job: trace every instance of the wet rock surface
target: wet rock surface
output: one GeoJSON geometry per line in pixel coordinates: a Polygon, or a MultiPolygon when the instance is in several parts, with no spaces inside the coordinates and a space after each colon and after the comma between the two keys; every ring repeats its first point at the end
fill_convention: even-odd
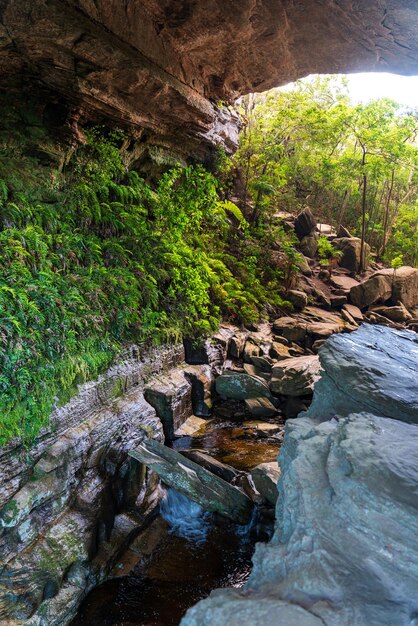
{"type": "MultiPolygon", "coordinates": [[[[245,421],[245,415],[241,418],[226,419],[219,416],[214,416],[211,422],[203,429],[191,437],[182,437],[175,440],[172,444],[173,448],[186,454],[190,451],[202,452],[225,465],[229,465],[241,472],[248,472],[260,463],[269,462],[277,462],[277,457],[283,436],[284,422],[283,417],[273,417],[268,423],[264,417],[263,422],[252,419],[245,421]]],[[[205,465],[195,457],[191,457],[195,461],[205,465]]]]}
{"type": "Polygon", "coordinates": [[[129,540],[140,522],[158,503],[155,494],[156,483],[153,477],[129,463],[128,451],[147,437],[163,438],[162,428],[153,408],[144,400],[142,389],[144,381],[163,368],[173,367],[185,357],[181,346],[148,352],[145,357],[134,346],[126,354],[126,358],[97,381],[83,385],[70,403],[59,409],[52,416],[50,426],[44,430],[29,451],[17,440],[2,448],[0,456],[0,522],[1,526],[0,549],[0,621],[29,618],[42,602],[42,613],[33,617],[37,626],[68,623],[87,590],[107,576],[113,561],[129,540]]]}
{"type": "Polygon", "coordinates": [[[252,513],[252,504],[249,498],[236,487],[232,486],[227,482],[193,461],[181,455],[177,452],[152,440],[148,440],[142,443],[130,452],[131,456],[157,473],[165,484],[175,489],[192,500],[198,502],[207,511],[217,512],[234,521],[243,524],[248,522],[252,513]]]}
{"type": "Polygon", "coordinates": [[[281,474],[276,512],[276,531],[271,543],[257,545],[252,573],[243,590],[219,590],[187,612],[181,625],[236,623],[244,618],[251,624],[270,624],[274,613],[277,626],[321,624],[328,626],[394,626],[412,626],[418,610],[415,590],[418,572],[415,536],[417,530],[418,484],[418,442],[416,373],[418,365],[417,339],[415,333],[374,326],[364,326],[350,335],[333,335],[319,351],[325,373],[316,386],[312,406],[304,416],[287,422],[284,441],[279,458],[281,474]],[[325,378],[336,367],[342,367],[338,372],[338,387],[345,391],[345,403],[337,406],[335,402],[335,388],[328,387],[325,378]],[[271,605],[271,613],[267,616],[264,609],[271,605]]]}

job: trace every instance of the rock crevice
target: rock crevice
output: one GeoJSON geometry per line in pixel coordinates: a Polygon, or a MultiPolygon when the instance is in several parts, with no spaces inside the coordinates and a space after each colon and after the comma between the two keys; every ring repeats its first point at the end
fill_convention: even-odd
{"type": "Polygon", "coordinates": [[[364,326],[350,335],[333,335],[319,350],[323,374],[315,387],[313,403],[303,417],[287,421],[284,440],[279,457],[281,473],[276,511],[276,531],[270,543],[257,545],[252,573],[243,590],[219,590],[189,610],[182,622],[182,626],[236,624],[236,615],[252,624],[269,624],[262,610],[269,602],[276,626],[323,624],[330,626],[412,626],[418,611],[418,603],[415,591],[418,578],[418,557],[416,544],[418,497],[418,444],[416,371],[418,366],[416,333],[375,326],[364,326]],[[290,617],[296,606],[304,608],[294,623],[290,617]],[[367,404],[374,412],[358,411],[367,404]],[[218,612],[222,605],[222,620],[218,612]]]}

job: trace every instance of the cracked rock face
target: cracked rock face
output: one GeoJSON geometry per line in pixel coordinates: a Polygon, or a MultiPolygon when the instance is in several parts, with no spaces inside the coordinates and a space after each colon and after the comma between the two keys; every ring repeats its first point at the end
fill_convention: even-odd
{"type": "Polygon", "coordinates": [[[333,335],[320,350],[321,365],[325,370],[315,388],[313,403],[305,416],[287,421],[284,440],[279,457],[281,476],[278,486],[275,533],[271,543],[257,545],[252,574],[243,589],[218,590],[189,610],[181,622],[183,626],[212,626],[248,624],[294,626],[416,626],[418,622],[418,601],[416,591],[418,576],[418,549],[416,539],[418,528],[418,432],[417,415],[418,401],[416,375],[418,364],[417,335],[412,332],[400,332],[377,326],[364,326],[349,335],[333,335]],[[270,606],[270,617],[264,612],[270,606]]]}
{"type": "Polygon", "coordinates": [[[163,440],[163,429],[154,409],[144,400],[143,385],[161,371],[178,365],[184,357],[182,345],[152,350],[145,354],[133,345],[123,353],[121,360],[96,380],[80,386],[79,391],[70,402],[54,411],[49,424],[28,449],[17,438],[0,449],[0,624],[24,622],[36,626],[61,626],[70,622],[83,598],[90,589],[104,580],[118,557],[139,527],[139,520],[144,519],[158,503],[158,484],[155,476],[129,460],[128,452],[147,437],[163,440]]]}
{"type": "Polygon", "coordinates": [[[218,109],[213,103],[226,102],[251,91],[260,91],[289,82],[310,73],[332,73],[373,70],[412,74],[418,72],[418,8],[414,0],[338,0],[288,2],[284,0],[126,0],[122,2],[113,0],[3,0],[0,4],[0,75],[3,88],[8,89],[12,80],[21,90],[41,85],[69,100],[81,117],[94,120],[109,119],[121,125],[145,134],[144,141],[152,135],[155,144],[167,147],[177,145],[181,137],[184,151],[190,154],[221,141],[231,148],[236,140],[236,122],[225,108],[218,109]]]}
{"type": "Polygon", "coordinates": [[[319,353],[321,365],[324,371],[315,388],[314,399],[306,415],[311,417],[328,418],[334,415],[346,416],[351,413],[366,410],[375,414],[409,422],[418,423],[418,387],[416,381],[418,362],[418,335],[411,331],[389,330],[381,325],[364,325],[354,333],[331,337],[320,349],[319,353]]]}

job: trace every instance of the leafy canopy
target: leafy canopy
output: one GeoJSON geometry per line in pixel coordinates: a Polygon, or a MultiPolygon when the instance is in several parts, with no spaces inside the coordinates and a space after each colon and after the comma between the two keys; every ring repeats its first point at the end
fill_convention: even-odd
{"type": "Polygon", "coordinates": [[[318,77],[298,82],[289,90],[275,90],[255,97],[251,96],[243,100],[242,109],[247,122],[235,160],[243,175],[244,194],[248,203],[247,218],[257,220],[283,210],[295,212],[308,205],[319,218],[337,227],[342,223],[356,235],[361,235],[364,227],[364,237],[387,262],[402,252],[405,263],[417,264],[418,149],[416,142],[418,127],[418,111],[405,111],[394,101],[386,99],[355,105],[349,101],[344,78],[318,77]]]}

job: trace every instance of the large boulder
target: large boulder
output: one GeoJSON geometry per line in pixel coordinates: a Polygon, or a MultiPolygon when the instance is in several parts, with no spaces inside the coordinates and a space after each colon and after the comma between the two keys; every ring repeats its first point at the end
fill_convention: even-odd
{"type": "Polygon", "coordinates": [[[277,364],[272,371],[272,378],[270,384],[271,391],[275,394],[293,396],[304,396],[313,392],[314,385],[319,378],[320,368],[319,357],[316,355],[305,356],[290,358],[277,364]]]}
{"type": "MultiPolygon", "coordinates": [[[[351,273],[356,274],[360,271],[361,241],[359,238],[353,237],[341,237],[333,240],[333,245],[342,252],[342,255],[338,262],[341,267],[348,269],[351,273]]],[[[370,253],[370,247],[366,242],[364,246],[365,254],[365,266],[368,267],[368,260],[370,253]]]]}
{"type": "Polygon", "coordinates": [[[259,344],[250,339],[245,342],[243,353],[243,361],[246,363],[252,363],[253,357],[258,357],[263,354],[263,350],[259,344]]]}
{"type": "Polygon", "coordinates": [[[418,387],[417,382],[418,360],[418,335],[411,331],[399,331],[380,326],[363,325],[353,333],[334,335],[319,349],[319,356],[323,371],[320,380],[316,383],[314,398],[307,415],[314,417],[330,418],[336,415],[343,416],[366,409],[378,415],[395,418],[401,420],[418,423],[418,387]]]}
{"type": "Polygon", "coordinates": [[[349,292],[352,287],[359,285],[359,281],[355,280],[355,279],[350,277],[350,276],[333,273],[333,274],[330,280],[331,285],[336,289],[346,292],[349,292]]]}
{"type": "Polygon", "coordinates": [[[303,342],[306,336],[307,328],[306,322],[290,317],[283,317],[274,321],[273,326],[273,334],[283,337],[289,341],[299,342],[303,342]]]}
{"type": "Polygon", "coordinates": [[[267,594],[254,594],[253,598],[238,589],[218,589],[211,593],[210,597],[202,601],[187,611],[181,622],[181,626],[296,626],[324,626],[324,622],[301,607],[294,604],[290,604],[271,597],[267,594]]]}
{"type": "Polygon", "coordinates": [[[383,303],[389,300],[392,294],[392,286],[391,281],[387,276],[383,276],[378,274],[375,274],[360,284],[353,286],[350,290],[350,299],[353,304],[362,309],[363,309],[375,303],[383,303]]]}
{"type": "Polygon", "coordinates": [[[418,391],[416,377],[418,362],[417,337],[411,332],[364,326],[350,335],[333,335],[321,349],[321,361],[325,371],[315,389],[314,400],[308,415],[287,422],[279,459],[281,475],[278,485],[275,534],[270,544],[257,544],[251,576],[242,590],[232,589],[214,593],[187,613],[181,626],[233,624],[243,623],[305,626],[312,619],[325,626],[416,626],[418,617],[418,598],[416,591],[418,576],[418,515],[418,391]],[[304,607],[304,613],[286,615],[286,609],[304,607]],[[263,609],[270,600],[272,614],[267,617],[263,609]],[[222,598],[222,614],[218,611],[222,598]]]}
{"type": "Polygon", "coordinates": [[[192,387],[185,375],[185,368],[182,366],[172,370],[166,374],[162,374],[153,378],[152,382],[147,385],[144,390],[144,395],[145,399],[155,410],[163,425],[164,433],[167,440],[172,440],[174,437],[174,432],[193,414],[192,397],[192,387]]]}
{"type": "Polygon", "coordinates": [[[331,224],[323,223],[318,223],[316,226],[316,230],[317,230],[320,236],[325,236],[331,238],[336,237],[337,234],[334,228],[331,224]]]}
{"type": "Polygon", "coordinates": [[[277,462],[262,463],[251,470],[251,476],[258,492],[269,502],[274,505],[276,504],[278,496],[277,485],[280,475],[280,469],[277,462]]]}
{"type": "Polygon", "coordinates": [[[217,377],[216,382],[216,392],[222,397],[231,399],[242,400],[263,397],[270,398],[271,394],[267,383],[261,378],[244,373],[231,371],[217,377]]]}
{"type": "Polygon", "coordinates": [[[212,408],[212,389],[214,385],[214,378],[210,365],[195,365],[193,366],[188,366],[185,370],[185,376],[192,387],[191,395],[192,405],[193,414],[200,417],[206,417],[210,416],[212,408]]]}
{"type": "Polygon", "coordinates": [[[277,361],[286,359],[291,356],[288,346],[278,342],[274,341],[271,346],[269,353],[270,357],[277,361]]]}
{"type": "Polygon", "coordinates": [[[307,276],[312,276],[313,272],[309,264],[309,259],[303,255],[299,255],[299,259],[296,259],[296,264],[298,268],[302,275],[307,276]]]}
{"type": "Polygon", "coordinates": [[[184,495],[203,506],[205,510],[219,513],[238,523],[247,523],[250,519],[253,507],[250,499],[239,489],[178,452],[148,438],[129,453],[131,457],[154,471],[163,481],[167,485],[175,489],[184,495]]]}
{"type": "Polygon", "coordinates": [[[418,532],[418,426],[365,413],[320,423],[310,417],[287,421],[285,440],[280,453],[281,478],[278,484],[278,498],[276,510],[276,531],[270,544],[257,544],[251,576],[242,590],[233,589],[218,591],[189,610],[181,626],[217,626],[223,624],[253,624],[282,626],[316,624],[327,626],[408,626],[416,624],[414,616],[418,614],[416,583],[418,576],[418,545],[415,538],[418,532]],[[285,610],[296,610],[299,604],[305,608],[303,612],[289,616],[285,610]],[[270,615],[263,612],[267,601],[272,602],[270,615]]]}
{"type": "Polygon", "coordinates": [[[302,240],[305,236],[309,236],[315,230],[316,226],[316,221],[310,209],[306,208],[295,218],[295,231],[299,239],[302,240]]]}
{"type": "Polygon", "coordinates": [[[244,332],[242,333],[236,333],[231,339],[229,343],[228,350],[228,356],[234,359],[242,359],[243,355],[244,348],[248,334],[244,332]]]}
{"type": "Polygon", "coordinates": [[[411,309],[418,305],[418,268],[404,266],[396,270],[390,269],[388,268],[377,272],[377,276],[383,277],[391,286],[391,301],[394,303],[401,303],[406,307],[411,309]]]}
{"type": "Polygon", "coordinates": [[[297,311],[300,311],[308,305],[308,298],[307,294],[303,291],[299,290],[289,290],[286,295],[286,299],[292,304],[297,311]]]}
{"type": "Polygon", "coordinates": [[[412,316],[406,308],[401,302],[398,306],[381,306],[375,307],[371,309],[373,314],[377,314],[397,323],[404,323],[412,319],[412,316]]]}
{"type": "Polygon", "coordinates": [[[337,322],[325,321],[323,322],[312,322],[307,325],[307,334],[314,341],[318,339],[325,339],[332,335],[332,334],[341,332],[344,328],[344,322],[337,322]]]}
{"type": "Polygon", "coordinates": [[[210,365],[213,371],[220,372],[222,368],[227,355],[229,343],[231,339],[235,334],[236,327],[226,324],[222,324],[217,333],[207,338],[197,342],[191,338],[185,338],[183,342],[185,354],[185,360],[188,365],[210,365]]]}
{"type": "Polygon", "coordinates": [[[340,238],[351,238],[352,236],[348,229],[345,226],[341,225],[340,225],[337,232],[337,237],[340,238]]]}
{"type": "Polygon", "coordinates": [[[415,539],[418,527],[418,426],[364,413],[318,424],[314,419],[300,418],[288,422],[284,444],[279,458],[282,471],[277,508],[277,530],[271,543],[257,545],[252,575],[246,586],[248,596],[267,588],[276,599],[300,604],[322,619],[327,626],[409,626],[415,622],[410,617],[417,614],[418,598],[415,590],[418,577],[418,545],[415,539]]]}
{"type": "Polygon", "coordinates": [[[316,255],[318,247],[318,243],[316,235],[307,235],[302,238],[299,245],[299,248],[303,255],[311,259],[314,259],[316,255]]]}
{"type": "Polygon", "coordinates": [[[352,304],[348,304],[348,303],[343,306],[342,312],[342,316],[344,312],[348,313],[353,320],[357,323],[361,323],[363,320],[363,315],[360,309],[354,305],[352,304]]]}
{"type": "Polygon", "coordinates": [[[376,303],[383,303],[390,300],[394,303],[401,303],[408,308],[412,308],[418,304],[418,268],[405,266],[396,270],[390,269],[381,270],[375,273],[365,281],[356,286],[353,286],[350,291],[350,298],[353,304],[361,308],[369,306],[376,303]]]}

